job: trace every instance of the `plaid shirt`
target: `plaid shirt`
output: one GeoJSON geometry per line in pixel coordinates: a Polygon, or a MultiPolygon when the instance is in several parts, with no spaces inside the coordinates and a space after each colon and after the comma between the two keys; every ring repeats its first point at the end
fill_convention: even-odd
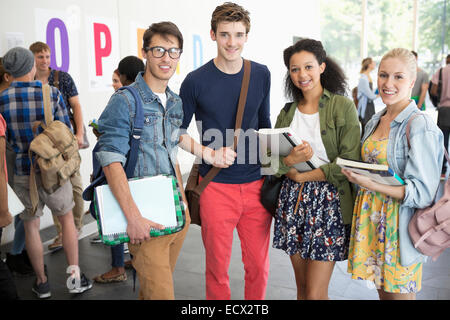
{"type": "MultiPolygon", "coordinates": [[[[35,121],[45,121],[42,91],[42,83],[38,81],[30,82],[13,82],[11,86],[0,94],[0,113],[4,118],[7,124],[7,138],[16,153],[15,170],[15,175],[30,175],[30,160],[28,156],[28,152],[31,141],[34,139],[32,128],[35,121]]],[[[72,130],[66,107],[61,94],[58,89],[54,87],[50,87],[51,102],[54,120],[58,120],[64,123],[72,130]]],[[[39,125],[37,135],[43,131],[39,125]]]]}

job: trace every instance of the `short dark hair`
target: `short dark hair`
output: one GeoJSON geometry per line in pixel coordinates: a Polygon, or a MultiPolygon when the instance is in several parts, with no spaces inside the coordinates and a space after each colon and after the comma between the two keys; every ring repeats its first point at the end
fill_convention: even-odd
{"type": "Polygon", "coordinates": [[[288,70],[285,81],[285,90],[286,96],[293,98],[296,103],[304,97],[302,91],[293,84],[289,71],[290,65],[290,59],[294,54],[302,51],[306,51],[311,53],[315,56],[320,66],[324,61],[326,65],[324,72],[320,75],[320,80],[322,87],[335,94],[345,95],[348,86],[344,72],[334,60],[327,56],[321,42],[316,40],[304,38],[298,41],[293,45],[284,50],[284,63],[288,70]]]}
{"type": "Polygon", "coordinates": [[[5,74],[9,74],[11,73],[7,72],[3,66],[3,59],[4,58],[0,57],[0,84],[2,84],[5,79],[4,76],[5,74]]]}
{"type": "Polygon", "coordinates": [[[215,34],[217,30],[217,25],[221,22],[243,22],[246,28],[246,33],[250,32],[250,21],[249,12],[239,5],[235,3],[231,2],[226,2],[221,5],[216,7],[212,15],[211,22],[211,29],[215,34]]]}
{"type": "Polygon", "coordinates": [[[143,47],[146,52],[151,42],[152,37],[156,34],[160,35],[167,40],[167,35],[171,35],[177,38],[179,43],[179,48],[183,50],[183,38],[182,34],[178,28],[174,23],[167,21],[163,21],[165,22],[154,23],[144,32],[143,39],[143,47]]]}
{"type": "Polygon", "coordinates": [[[418,56],[417,52],[416,52],[412,50],[411,49],[411,53],[417,58],[418,58],[418,56]]]}
{"type": "Polygon", "coordinates": [[[127,56],[120,61],[117,69],[120,75],[124,75],[128,81],[133,82],[134,82],[138,73],[142,71],[145,71],[145,66],[142,60],[135,56],[127,56]]]}

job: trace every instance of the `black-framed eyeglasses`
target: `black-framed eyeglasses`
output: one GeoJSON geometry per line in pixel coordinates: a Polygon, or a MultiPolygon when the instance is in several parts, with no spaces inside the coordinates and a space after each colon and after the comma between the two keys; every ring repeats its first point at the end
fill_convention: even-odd
{"type": "Polygon", "coordinates": [[[173,47],[173,48],[166,49],[162,47],[158,46],[157,46],[149,48],[148,46],[146,49],[147,51],[151,51],[153,57],[158,58],[160,58],[164,56],[167,51],[169,56],[169,57],[173,59],[178,59],[180,56],[182,52],[182,49],[173,47]]]}

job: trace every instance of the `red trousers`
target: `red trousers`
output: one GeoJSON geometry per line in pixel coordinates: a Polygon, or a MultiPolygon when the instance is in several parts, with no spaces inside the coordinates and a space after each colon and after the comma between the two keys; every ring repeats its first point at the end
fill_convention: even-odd
{"type": "Polygon", "coordinates": [[[210,182],[202,194],[200,200],[200,214],[202,223],[201,232],[206,254],[206,271],[205,275],[206,285],[206,296],[207,300],[214,299],[227,300],[231,297],[228,272],[230,261],[234,229],[236,228],[240,239],[245,273],[245,300],[261,300],[265,298],[269,267],[269,258],[268,254],[272,216],[265,209],[260,202],[260,191],[263,181],[262,180],[241,184],[227,184],[210,182]]]}

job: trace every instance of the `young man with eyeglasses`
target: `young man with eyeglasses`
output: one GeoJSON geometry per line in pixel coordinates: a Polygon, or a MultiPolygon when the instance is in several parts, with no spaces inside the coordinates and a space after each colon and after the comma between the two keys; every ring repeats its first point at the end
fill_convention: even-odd
{"type": "MultiPolygon", "coordinates": [[[[128,223],[127,232],[130,239],[129,250],[133,257],[132,263],[137,272],[140,284],[139,299],[161,300],[174,299],[174,294],[172,274],[190,222],[188,213],[186,213],[186,226],[178,233],[154,238],[150,238],[150,228],[160,229],[162,226],[142,217],[131,195],[125,172],[123,168],[129,148],[129,141],[135,114],[136,104],[131,93],[126,90],[119,90],[111,98],[98,121],[99,132],[103,134],[98,139],[100,148],[96,155],[102,167],[111,190],[125,214],[128,223]]],[[[176,70],[183,46],[183,37],[176,25],[170,22],[153,23],[144,33],[142,54],[146,62],[146,70],[138,74],[134,83],[129,85],[137,90],[142,103],[144,116],[144,125],[134,177],[152,176],[162,174],[174,175],[179,169],[176,159],[179,130],[183,116],[181,98],[168,88],[168,82],[176,70]]],[[[182,181],[178,182],[182,189],[182,181]]]]}
{"type": "Polygon", "coordinates": [[[210,36],[217,45],[217,57],[187,75],[181,86],[180,95],[183,101],[184,119],[181,129],[187,129],[194,113],[197,122],[201,122],[201,144],[197,143],[186,133],[182,134],[180,146],[203,160],[198,170],[202,178],[213,166],[222,168],[201,194],[200,201],[201,232],[206,254],[206,299],[230,299],[231,295],[228,274],[234,230],[237,229],[240,238],[245,272],[245,299],[264,299],[265,295],[269,268],[269,258],[268,253],[270,236],[271,216],[262,205],[260,201],[260,191],[263,181],[261,177],[261,166],[254,151],[257,147],[249,145],[257,141],[255,134],[250,134],[251,129],[270,128],[270,73],[267,67],[252,61],[251,68],[250,81],[242,124],[242,129],[246,134],[239,138],[237,154],[231,148],[236,116],[243,75],[243,59],[241,55],[250,30],[250,20],[248,11],[234,3],[227,2],[216,8],[212,15],[210,36]],[[220,132],[219,136],[212,142],[208,134],[220,132]]]}

